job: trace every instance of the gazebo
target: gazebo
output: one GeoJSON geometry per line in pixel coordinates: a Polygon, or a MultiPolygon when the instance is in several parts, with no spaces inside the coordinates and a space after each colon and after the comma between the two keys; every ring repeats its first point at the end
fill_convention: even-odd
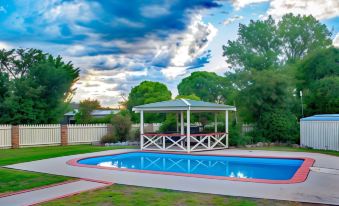
{"type": "MultiPolygon", "coordinates": [[[[228,148],[228,111],[236,111],[236,107],[232,106],[207,102],[184,99],[176,99],[178,100],[165,101],[147,104],[133,107],[133,111],[140,114],[140,150],[147,150],[170,151],[184,152],[188,152],[221,149],[228,148]],[[144,112],[157,113],[155,112],[164,113],[176,113],[178,117],[180,115],[180,132],[168,134],[164,133],[144,133],[144,112]],[[191,128],[190,113],[209,112],[214,113],[214,133],[203,133],[205,134],[197,133],[191,134],[191,128]],[[217,132],[217,114],[221,112],[225,112],[225,131],[221,132],[217,132]],[[185,134],[184,113],[186,113],[186,132],[185,134]]],[[[178,124],[178,118],[177,119],[177,126],[178,124]]]]}

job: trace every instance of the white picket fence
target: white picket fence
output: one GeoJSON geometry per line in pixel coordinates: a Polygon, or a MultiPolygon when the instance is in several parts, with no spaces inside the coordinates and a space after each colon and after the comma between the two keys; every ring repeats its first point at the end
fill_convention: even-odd
{"type": "Polygon", "coordinates": [[[250,132],[254,130],[254,124],[243,124],[242,127],[242,134],[245,134],[250,132]]]}
{"type": "Polygon", "coordinates": [[[68,143],[71,144],[75,144],[88,143],[93,142],[100,141],[101,137],[102,137],[108,133],[108,125],[106,124],[76,124],[74,125],[68,125],[68,143]]]}
{"type": "Polygon", "coordinates": [[[11,147],[11,125],[0,125],[0,148],[7,148],[11,147]]]}
{"type": "MultiPolygon", "coordinates": [[[[61,124],[38,124],[36,125],[19,125],[19,146],[22,147],[38,146],[51,145],[61,145],[61,124]]],[[[101,137],[107,134],[109,126],[108,124],[68,124],[67,127],[67,132],[68,144],[86,144],[94,142],[100,141],[101,137]]],[[[11,133],[12,125],[0,125],[0,148],[10,148],[12,141],[11,133]]],[[[150,132],[154,132],[158,130],[161,124],[145,124],[148,131],[150,132]]],[[[132,129],[136,130],[140,125],[133,125],[132,129]]]]}
{"type": "Polygon", "coordinates": [[[22,146],[44,145],[48,145],[61,144],[61,131],[60,133],[61,125],[59,124],[45,124],[43,125],[19,125],[19,145],[22,146]]]}

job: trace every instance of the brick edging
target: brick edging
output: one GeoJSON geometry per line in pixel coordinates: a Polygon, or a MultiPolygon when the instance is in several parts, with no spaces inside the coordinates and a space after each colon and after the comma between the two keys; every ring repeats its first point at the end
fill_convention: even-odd
{"type": "Polygon", "coordinates": [[[81,178],[77,180],[82,181],[80,180],[86,181],[95,182],[103,184],[102,186],[98,186],[91,189],[86,190],[82,191],[75,192],[63,195],[58,196],[53,198],[51,198],[44,200],[35,202],[29,205],[30,206],[32,206],[37,205],[42,203],[47,202],[64,198],[73,196],[79,194],[83,192],[87,192],[92,191],[103,188],[109,186],[113,185],[115,183],[111,182],[104,181],[89,179],[85,178],[81,178]]]}
{"type": "Polygon", "coordinates": [[[24,193],[48,188],[61,185],[70,183],[79,181],[79,179],[75,179],[71,180],[67,180],[62,182],[51,184],[41,186],[28,189],[11,192],[7,192],[2,194],[0,194],[0,198],[2,198],[6,197],[20,194],[24,193]]]}
{"type": "Polygon", "coordinates": [[[291,184],[304,182],[307,178],[310,171],[310,167],[314,164],[315,160],[311,158],[305,157],[292,157],[270,156],[266,156],[244,155],[236,155],[214,154],[191,154],[176,152],[172,152],[138,151],[134,151],[130,152],[124,152],[112,154],[104,155],[99,155],[72,159],[66,162],[67,164],[72,166],[92,168],[101,169],[121,171],[142,173],[167,175],[182,176],[190,177],[211,179],[224,180],[246,182],[260,183],[273,184],[291,184]],[[239,157],[260,158],[264,158],[287,159],[294,159],[305,160],[302,164],[291,179],[287,180],[277,180],[241,178],[228,177],[207,175],[191,174],[171,172],[165,172],[146,170],[129,169],[121,168],[112,168],[100,166],[92,165],[87,165],[78,163],[79,160],[96,157],[116,155],[130,153],[136,153],[134,152],[156,153],[175,154],[179,154],[201,156],[216,156],[235,157],[233,156],[239,157]]]}

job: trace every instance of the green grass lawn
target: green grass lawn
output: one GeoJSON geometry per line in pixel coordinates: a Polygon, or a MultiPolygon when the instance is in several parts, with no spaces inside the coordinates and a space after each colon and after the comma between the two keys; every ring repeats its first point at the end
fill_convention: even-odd
{"type": "MultiPolygon", "coordinates": [[[[84,193],[63,199],[46,203],[43,205],[135,205],[224,205],[239,205],[243,206],[260,205],[277,205],[281,206],[304,205],[308,204],[292,202],[258,199],[242,198],[214,195],[174,191],[161,189],[148,188],[119,185],[112,185],[112,186],[98,190],[84,193]]],[[[49,158],[77,154],[124,148],[127,147],[103,147],[87,145],[77,145],[75,146],[65,146],[43,147],[0,150],[0,166],[49,158]]],[[[72,178],[60,176],[0,168],[0,193],[22,190],[65,181],[72,178]]],[[[258,150],[286,151],[305,152],[314,152],[332,155],[339,156],[339,152],[286,147],[264,147],[262,148],[247,148],[245,149],[258,150]]]]}
{"type": "MultiPolygon", "coordinates": [[[[0,166],[43,159],[62,156],[85,153],[116,149],[126,148],[125,146],[109,147],[105,147],[86,145],[76,145],[74,146],[66,146],[40,147],[30,148],[10,149],[6,149],[0,150],[0,166]]],[[[12,192],[56,183],[63,182],[72,178],[61,176],[51,175],[38,173],[15,170],[4,168],[0,168],[0,193],[12,192]]]]}
{"type": "Polygon", "coordinates": [[[162,189],[148,188],[132,186],[128,186],[115,184],[109,187],[94,191],[86,192],[70,197],[49,202],[43,204],[41,205],[48,206],[80,205],[90,206],[89,205],[97,206],[95,205],[110,206],[132,206],[136,205],[141,206],[167,206],[171,205],[178,206],[194,206],[198,205],[221,206],[254,206],[258,205],[262,206],[306,206],[307,204],[285,201],[269,200],[263,199],[243,198],[206,194],[177,191],[162,189]]]}
{"type": "Polygon", "coordinates": [[[339,156],[339,151],[321,150],[316,149],[300,148],[296,148],[284,146],[274,146],[270,147],[262,147],[246,148],[242,148],[240,149],[253,150],[262,150],[279,151],[297,152],[303,152],[318,153],[330,155],[337,156],[339,156]]]}

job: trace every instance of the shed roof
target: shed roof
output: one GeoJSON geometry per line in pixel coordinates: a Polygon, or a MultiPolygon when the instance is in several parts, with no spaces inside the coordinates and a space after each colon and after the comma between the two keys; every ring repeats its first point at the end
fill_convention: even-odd
{"type": "MultiPolygon", "coordinates": [[[[116,110],[112,109],[114,110],[93,110],[91,113],[92,116],[104,116],[112,114],[115,114],[119,112],[121,110],[116,110]]],[[[78,109],[74,109],[74,110],[69,112],[63,115],[68,116],[73,116],[80,111],[78,109]]]]}
{"type": "Polygon", "coordinates": [[[339,114],[321,114],[319,115],[315,115],[308,117],[302,118],[301,121],[339,121],[339,114]]]}
{"type": "Polygon", "coordinates": [[[197,111],[228,111],[226,110],[232,111],[236,111],[236,107],[222,104],[211,103],[209,102],[200,101],[185,99],[177,99],[175,100],[165,101],[147,104],[137,106],[133,107],[133,111],[137,112],[144,111],[155,111],[153,112],[160,111],[164,112],[169,111],[167,112],[174,111],[182,111],[186,110],[197,111]]]}

